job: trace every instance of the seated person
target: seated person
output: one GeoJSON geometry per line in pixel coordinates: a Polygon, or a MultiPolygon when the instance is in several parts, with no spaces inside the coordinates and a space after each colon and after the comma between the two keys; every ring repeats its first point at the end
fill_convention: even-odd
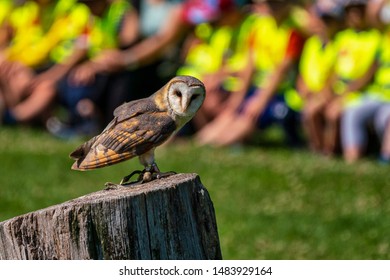
{"type": "Polygon", "coordinates": [[[295,66],[298,61],[304,40],[303,36],[287,23],[292,8],[291,1],[282,1],[270,0],[255,5],[262,11],[257,18],[252,39],[251,57],[250,61],[252,65],[245,70],[252,85],[247,89],[245,99],[239,106],[235,105],[234,110],[228,109],[198,133],[197,138],[201,144],[228,145],[244,142],[258,128],[263,129],[274,123],[280,123],[286,133],[286,141],[292,145],[299,145],[300,140],[297,130],[297,113],[287,103],[285,95],[293,86],[295,80],[292,74],[295,66]]]}

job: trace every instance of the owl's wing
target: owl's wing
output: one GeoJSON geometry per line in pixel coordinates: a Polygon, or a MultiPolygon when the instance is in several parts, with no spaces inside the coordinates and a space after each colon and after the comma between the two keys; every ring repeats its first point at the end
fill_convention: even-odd
{"type": "Polygon", "coordinates": [[[141,104],[142,109],[130,111],[125,110],[121,111],[125,105],[129,107],[129,102],[117,108],[122,108],[114,113],[116,116],[103,132],[96,139],[92,139],[81,146],[72,153],[71,157],[77,160],[71,168],[83,170],[93,169],[110,165],[123,161],[142,154],[161,144],[169,138],[176,129],[176,125],[173,119],[165,112],[153,110],[150,104],[141,104]]]}
{"type": "Polygon", "coordinates": [[[146,98],[137,100],[125,103],[117,107],[114,111],[114,117],[116,117],[118,122],[121,122],[137,115],[149,112],[153,112],[158,111],[153,101],[149,98],[146,98]]]}

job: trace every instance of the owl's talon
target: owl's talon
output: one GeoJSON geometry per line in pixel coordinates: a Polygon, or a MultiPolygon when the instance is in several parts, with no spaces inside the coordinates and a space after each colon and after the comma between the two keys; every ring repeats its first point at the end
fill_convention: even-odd
{"type": "Polygon", "coordinates": [[[120,185],[125,185],[129,183],[130,178],[137,174],[140,174],[136,182],[140,181],[142,177],[142,175],[144,172],[145,171],[136,170],[134,171],[128,175],[123,178],[120,183],[120,185]]]}
{"type": "MultiPolygon", "coordinates": [[[[120,186],[131,186],[150,182],[154,180],[168,177],[177,173],[173,171],[167,172],[161,172],[155,164],[151,166],[146,168],[142,171],[138,170],[134,171],[130,174],[124,177],[121,181],[119,185],[120,186]],[[139,174],[139,175],[136,181],[130,182],[129,181],[132,177],[137,174],[139,174]]],[[[111,189],[116,188],[114,183],[106,183],[106,185],[107,189],[111,189]]]]}
{"type": "Polygon", "coordinates": [[[142,179],[141,183],[146,183],[151,181],[154,180],[153,175],[154,174],[149,171],[147,171],[143,173],[142,179]]]}
{"type": "Polygon", "coordinates": [[[177,173],[173,171],[168,171],[170,172],[159,172],[154,174],[154,179],[159,179],[166,178],[173,175],[177,174],[177,173]]]}

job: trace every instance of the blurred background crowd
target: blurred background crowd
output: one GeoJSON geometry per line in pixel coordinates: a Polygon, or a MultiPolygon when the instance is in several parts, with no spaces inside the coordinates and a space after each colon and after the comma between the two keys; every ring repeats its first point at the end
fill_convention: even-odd
{"type": "Polygon", "coordinates": [[[370,152],[376,154],[380,162],[390,164],[390,2],[383,0],[294,0],[290,1],[276,0],[50,0],[20,1],[0,0],[0,124],[5,125],[41,125],[57,137],[66,139],[95,135],[111,120],[114,109],[122,103],[149,96],[175,75],[192,75],[203,81],[208,92],[205,103],[193,120],[179,135],[190,135],[198,143],[204,145],[226,146],[246,142],[252,135],[273,125],[281,126],[288,147],[308,147],[314,152],[330,156],[341,154],[347,162],[353,162],[370,152]]]}

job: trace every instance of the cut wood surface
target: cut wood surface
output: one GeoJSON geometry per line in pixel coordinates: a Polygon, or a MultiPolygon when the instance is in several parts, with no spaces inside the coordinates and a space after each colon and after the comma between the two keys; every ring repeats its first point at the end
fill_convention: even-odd
{"type": "Polygon", "coordinates": [[[178,174],[164,179],[157,180],[141,185],[110,190],[103,190],[80,197],[66,202],[10,219],[0,223],[0,259],[218,259],[222,258],[220,247],[214,208],[208,192],[201,182],[197,174],[178,174]]]}

